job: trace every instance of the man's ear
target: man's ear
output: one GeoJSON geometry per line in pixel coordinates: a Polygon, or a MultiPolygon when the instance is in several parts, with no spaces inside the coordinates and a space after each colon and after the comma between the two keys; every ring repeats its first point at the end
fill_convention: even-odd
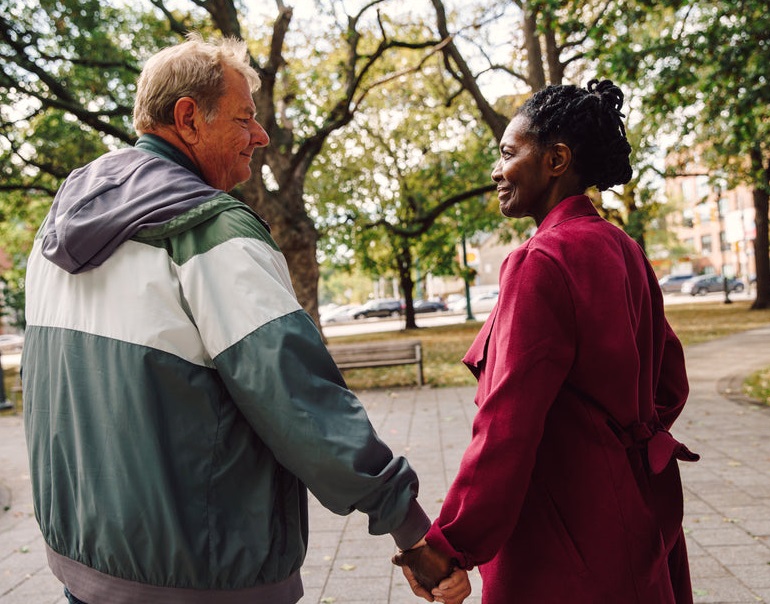
{"type": "Polygon", "coordinates": [[[572,152],[569,146],[563,143],[555,143],[548,148],[547,155],[548,167],[553,176],[561,176],[570,167],[572,160],[572,152]]]}
{"type": "Polygon", "coordinates": [[[198,142],[199,137],[198,122],[200,115],[196,101],[190,97],[182,97],[175,102],[174,113],[175,127],[180,136],[186,143],[191,144],[198,142]]]}

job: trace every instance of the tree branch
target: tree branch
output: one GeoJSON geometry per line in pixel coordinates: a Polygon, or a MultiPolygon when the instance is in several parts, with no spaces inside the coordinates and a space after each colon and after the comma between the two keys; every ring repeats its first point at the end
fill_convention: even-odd
{"type": "Polygon", "coordinates": [[[121,107],[108,111],[90,111],[84,108],[70,93],[64,84],[36,64],[28,55],[28,45],[22,41],[24,37],[0,14],[0,39],[6,43],[15,54],[15,63],[23,69],[37,78],[39,82],[46,87],[52,96],[47,96],[38,92],[31,91],[19,81],[14,79],[6,72],[5,77],[16,87],[25,94],[40,101],[43,105],[70,112],[83,122],[95,130],[115,137],[125,142],[131,142],[133,137],[123,130],[101,120],[100,117],[119,117],[130,115],[130,110],[121,107]]]}
{"type": "MultiPolygon", "coordinates": [[[[399,71],[376,81],[369,86],[361,89],[358,98],[353,101],[352,111],[355,112],[369,92],[376,88],[402,76],[420,71],[422,67],[428,59],[443,49],[446,45],[450,43],[452,39],[445,39],[437,44],[414,66],[405,68],[399,71]]],[[[395,44],[390,47],[395,47],[418,48],[418,46],[411,44],[407,45],[403,44],[395,44]]]]}
{"type": "Polygon", "coordinates": [[[189,30],[183,23],[177,20],[171,11],[167,9],[163,1],[164,0],[151,0],[151,3],[159,9],[167,19],[170,26],[171,30],[183,38],[185,37],[189,30]]]}
{"type": "Polygon", "coordinates": [[[38,191],[52,197],[56,195],[58,189],[47,187],[32,183],[17,183],[19,184],[4,182],[6,183],[0,183],[0,191],[7,192],[22,192],[27,193],[31,191],[38,191]]]}
{"type": "Polygon", "coordinates": [[[426,233],[433,225],[438,218],[448,209],[464,201],[496,190],[496,183],[489,184],[475,187],[469,190],[450,197],[442,201],[434,207],[431,211],[420,217],[415,217],[414,222],[406,226],[401,226],[401,223],[395,224],[390,223],[384,218],[365,224],[363,228],[370,228],[381,226],[393,233],[405,237],[415,237],[426,233]]]}
{"type": "Polygon", "coordinates": [[[435,10],[438,33],[442,40],[449,40],[442,50],[447,68],[452,77],[472,96],[481,114],[484,121],[490,128],[496,139],[500,140],[508,122],[507,118],[496,111],[482,93],[477,82],[466,61],[454,43],[448,29],[445,9],[442,0],[431,0],[435,10]],[[457,71],[453,69],[452,64],[457,67],[457,71]]]}
{"type": "Polygon", "coordinates": [[[30,166],[59,179],[65,179],[69,174],[69,170],[63,170],[48,162],[42,162],[27,158],[22,154],[20,149],[11,138],[6,135],[5,138],[10,148],[11,152],[21,160],[26,166],[30,166]]]}
{"type": "MultiPolygon", "coordinates": [[[[304,141],[292,159],[292,170],[296,172],[301,167],[309,164],[322,147],[323,143],[330,133],[342,127],[351,121],[366,92],[356,98],[356,92],[361,90],[361,83],[366,75],[386,51],[394,48],[419,49],[430,48],[442,42],[428,41],[415,43],[390,40],[382,28],[383,38],[373,52],[365,56],[358,52],[358,45],[361,37],[356,28],[365,11],[383,2],[385,0],[375,0],[367,4],[357,15],[348,17],[347,35],[349,50],[347,60],[345,93],[330,111],[328,119],[315,133],[304,141]],[[363,64],[358,66],[363,59],[363,64]]],[[[382,84],[384,81],[371,86],[382,84]]]]}

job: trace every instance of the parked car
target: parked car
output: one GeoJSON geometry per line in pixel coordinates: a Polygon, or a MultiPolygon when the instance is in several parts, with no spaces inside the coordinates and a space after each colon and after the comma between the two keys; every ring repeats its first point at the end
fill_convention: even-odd
{"type": "MultiPolygon", "coordinates": [[[[682,293],[693,295],[704,295],[710,292],[719,292],[724,291],[724,281],[721,275],[702,275],[691,278],[683,283],[681,289],[682,293]]],[[[728,278],[728,292],[742,292],[746,286],[741,280],[733,278],[728,278]]]]}
{"type": "Polygon", "coordinates": [[[438,300],[418,300],[414,302],[414,309],[415,313],[442,312],[448,309],[447,305],[445,302],[438,300]]]}
{"type": "Polygon", "coordinates": [[[451,310],[454,304],[461,300],[465,300],[465,295],[463,294],[453,293],[455,294],[449,294],[446,298],[446,302],[449,309],[451,310]]]}
{"type": "Polygon", "coordinates": [[[684,282],[692,278],[695,275],[689,274],[678,274],[674,275],[667,275],[659,279],[659,284],[663,293],[680,293],[684,282]]]}
{"type": "Polygon", "coordinates": [[[352,319],[361,319],[375,317],[396,317],[402,315],[404,308],[403,304],[400,300],[394,299],[375,299],[368,302],[351,313],[352,319]]]}
{"type": "Polygon", "coordinates": [[[24,337],[20,335],[10,334],[0,334],[0,353],[9,355],[21,353],[24,342],[24,337]]]}
{"type": "Polygon", "coordinates": [[[360,308],[360,305],[353,305],[349,304],[335,307],[322,312],[319,317],[322,325],[330,323],[347,321],[352,320],[352,313],[360,308]]]}
{"type": "MultiPolygon", "coordinates": [[[[474,295],[470,300],[472,312],[477,313],[490,312],[497,302],[499,291],[489,291],[474,295]]],[[[466,299],[462,298],[453,303],[450,307],[451,310],[458,311],[465,311],[467,307],[466,299]]]]}

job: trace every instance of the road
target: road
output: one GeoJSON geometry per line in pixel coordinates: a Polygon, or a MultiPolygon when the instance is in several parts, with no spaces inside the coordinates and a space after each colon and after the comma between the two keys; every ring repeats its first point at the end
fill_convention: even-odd
{"type": "MultiPolygon", "coordinates": [[[[323,333],[327,338],[331,337],[389,331],[398,331],[404,329],[404,318],[375,318],[339,323],[331,323],[323,326],[323,333]]],[[[443,325],[462,323],[466,321],[466,312],[457,312],[431,313],[418,314],[416,320],[418,327],[431,327],[443,325]]],[[[672,305],[688,303],[717,302],[724,299],[724,293],[719,292],[708,294],[704,296],[694,296],[675,294],[666,294],[664,300],[666,305],[672,305]]],[[[21,354],[2,354],[2,366],[5,368],[18,367],[21,354]]],[[[753,299],[754,292],[730,293],[730,299],[735,301],[753,299]]],[[[487,318],[489,313],[473,314],[476,320],[483,321],[487,318]]]]}
{"type": "MultiPolygon", "coordinates": [[[[323,326],[323,333],[327,338],[365,333],[371,333],[389,331],[398,331],[404,329],[405,322],[404,318],[374,318],[329,324],[323,326]]],[[[416,322],[418,327],[431,327],[443,325],[462,323],[467,320],[465,311],[461,312],[427,313],[416,315],[416,322]]],[[[664,299],[665,306],[691,303],[717,302],[724,300],[724,295],[721,291],[700,296],[694,296],[678,294],[665,294],[664,299]]],[[[753,299],[754,294],[748,292],[730,293],[730,299],[734,301],[753,299]]],[[[473,316],[479,321],[483,321],[487,318],[489,313],[480,313],[473,316]]]]}
{"type": "MultiPolygon", "coordinates": [[[[405,320],[402,316],[398,318],[374,318],[327,324],[323,328],[324,336],[329,337],[389,331],[398,331],[404,329],[405,320]]],[[[418,314],[416,318],[417,327],[431,327],[461,323],[467,320],[465,311],[461,312],[442,312],[418,314]]],[[[477,320],[484,321],[490,313],[483,313],[475,316],[477,320]]]]}

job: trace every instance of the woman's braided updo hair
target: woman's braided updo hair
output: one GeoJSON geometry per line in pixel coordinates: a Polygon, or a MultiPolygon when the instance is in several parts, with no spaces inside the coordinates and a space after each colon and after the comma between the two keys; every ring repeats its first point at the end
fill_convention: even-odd
{"type": "Polygon", "coordinates": [[[528,99],[516,114],[527,118],[530,123],[529,132],[542,147],[555,143],[564,143],[571,149],[575,168],[580,177],[583,190],[595,185],[601,191],[618,184],[625,184],[631,179],[632,171],[629,160],[631,148],[627,140],[621,112],[624,96],[621,90],[609,80],[592,79],[584,90],[573,85],[548,86],[528,99]]]}

